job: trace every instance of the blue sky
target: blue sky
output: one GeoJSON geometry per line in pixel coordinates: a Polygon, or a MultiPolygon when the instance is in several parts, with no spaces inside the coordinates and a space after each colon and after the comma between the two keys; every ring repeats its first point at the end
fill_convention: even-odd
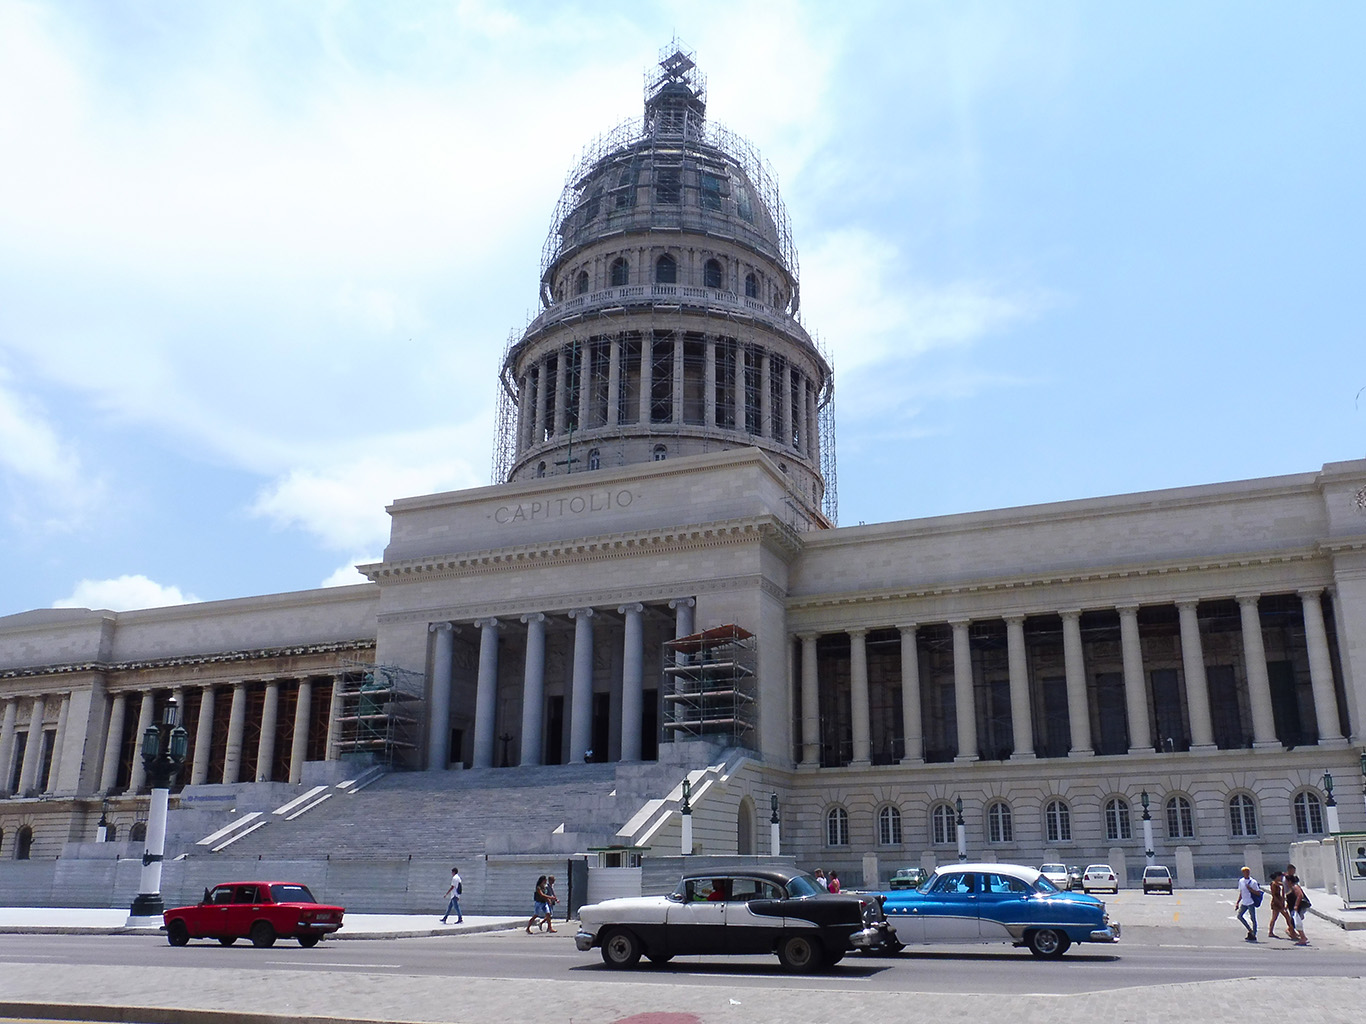
{"type": "Polygon", "coordinates": [[[563,179],[590,138],[639,113],[643,72],[675,32],[696,54],[709,82],[709,116],[754,141],[778,173],[801,258],[804,319],[835,357],[841,522],[847,525],[1296,472],[1365,454],[1366,306],[1362,304],[1366,98],[1359,76],[1366,7],[1357,3],[845,3],[545,4],[0,0],[0,539],[10,564],[0,587],[0,615],[59,604],[126,609],[359,582],[352,565],[380,556],[393,498],[487,483],[491,466],[495,369],[508,336],[535,313],[539,256],[563,179]]]}

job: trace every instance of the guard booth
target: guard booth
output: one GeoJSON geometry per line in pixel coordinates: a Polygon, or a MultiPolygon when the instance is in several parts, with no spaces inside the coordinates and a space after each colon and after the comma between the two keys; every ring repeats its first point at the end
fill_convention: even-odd
{"type": "Polygon", "coordinates": [[[1366,833],[1338,833],[1333,836],[1336,852],[1339,884],[1338,893],[1341,897],[1345,907],[1352,908],[1366,907],[1366,833]]]}
{"type": "Polygon", "coordinates": [[[605,847],[588,849],[587,902],[592,903],[619,897],[637,897],[642,895],[642,860],[649,847],[616,845],[605,847]]]}

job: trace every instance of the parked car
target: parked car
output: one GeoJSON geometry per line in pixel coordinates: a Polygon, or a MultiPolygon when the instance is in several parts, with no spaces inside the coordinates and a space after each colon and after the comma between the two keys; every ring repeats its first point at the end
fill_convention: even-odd
{"type": "Polygon", "coordinates": [[[1068,868],[1062,863],[1047,863],[1038,868],[1040,872],[1059,889],[1066,891],[1069,887],[1069,881],[1068,868]]]}
{"type": "Polygon", "coordinates": [[[168,942],[173,946],[185,946],[191,938],[213,938],[226,947],[240,938],[249,938],[256,947],[271,947],[278,938],[294,938],[305,948],[314,947],[324,936],[342,928],[344,907],[320,904],[304,884],[277,881],[223,883],[205,892],[200,904],[165,910],[163,919],[168,942]]]}
{"type": "Polygon", "coordinates": [[[810,972],[836,964],[850,951],[899,948],[877,896],[868,894],[829,894],[808,874],[796,870],[764,868],[734,873],[687,874],[670,895],[618,898],[582,907],[575,942],[580,952],[599,947],[604,961],[612,969],[636,966],[642,954],[655,963],[665,963],[677,955],[748,954],[775,953],[787,971],[810,972]]]}
{"type": "Polygon", "coordinates": [[[923,868],[913,867],[905,867],[897,870],[891,877],[889,881],[889,888],[894,890],[918,888],[928,877],[928,873],[923,868]]]}
{"type": "Polygon", "coordinates": [[[1145,867],[1142,879],[1143,891],[1145,895],[1154,892],[1165,891],[1168,895],[1172,895],[1174,887],[1173,878],[1169,869],[1164,866],[1152,865],[1145,867]]]}
{"type": "Polygon", "coordinates": [[[1066,887],[1069,891],[1082,889],[1082,870],[1079,866],[1073,865],[1068,868],[1068,883],[1066,887]]]}
{"type": "Polygon", "coordinates": [[[1112,867],[1107,864],[1092,864],[1087,866],[1082,875],[1082,891],[1088,893],[1095,889],[1103,889],[1111,891],[1117,894],[1119,890],[1118,876],[1112,867]]]}
{"type": "Polygon", "coordinates": [[[1114,943],[1120,939],[1121,925],[1110,921],[1103,901],[1092,896],[1062,891],[1037,869],[1009,864],[985,863],[940,866],[920,889],[886,892],[883,909],[895,930],[898,944],[973,943],[1008,942],[1017,947],[1026,947],[1038,958],[1060,958],[1074,942],[1114,943]]]}

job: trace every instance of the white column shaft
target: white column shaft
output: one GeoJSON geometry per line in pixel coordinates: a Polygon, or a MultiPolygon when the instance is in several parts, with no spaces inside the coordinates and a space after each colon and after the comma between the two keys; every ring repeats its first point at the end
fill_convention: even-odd
{"type": "Polygon", "coordinates": [[[12,775],[17,713],[17,700],[11,698],[5,702],[3,715],[0,719],[0,795],[9,795],[9,788],[12,775]]]}
{"type": "Polygon", "coordinates": [[[1214,743],[1206,674],[1204,664],[1202,645],[1198,621],[1197,601],[1182,601],[1177,604],[1179,615],[1183,666],[1186,686],[1192,741],[1192,748],[1212,748],[1214,743]]]}
{"type": "MultiPolygon", "coordinates": [[[[581,763],[591,748],[592,739],[593,679],[593,613],[591,609],[578,609],[570,613],[575,622],[575,634],[571,691],[570,746],[570,763],[581,763]]],[[[594,752],[599,756],[604,752],[594,752]]]]}
{"type": "Polygon", "coordinates": [[[901,676],[904,752],[902,761],[908,763],[921,763],[923,759],[923,727],[917,637],[917,625],[900,626],[901,646],[901,676]]]}
{"type": "Polygon", "coordinates": [[[1312,688],[1319,742],[1342,740],[1331,662],[1320,593],[1316,591],[1300,591],[1312,688]]]}
{"type": "Polygon", "coordinates": [[[1281,745],[1276,736],[1268,671],[1257,596],[1246,595],[1237,597],[1240,609],[1244,657],[1253,730],[1254,747],[1276,747],[1281,745]]]}
{"type": "Polygon", "coordinates": [[[497,619],[482,619],[474,624],[481,630],[476,691],[474,747],[472,765],[476,768],[488,768],[494,765],[497,699],[498,651],[499,640],[497,619]]]}
{"type": "Polygon", "coordinates": [[[206,685],[202,689],[198,720],[196,726],[194,753],[191,769],[190,785],[200,785],[207,782],[212,746],[212,730],[215,708],[214,687],[206,685]]]}
{"type": "Polygon", "coordinates": [[[1006,619],[1009,684],[1013,745],[1011,760],[1026,760],[1034,757],[1034,748],[1027,655],[1023,625],[1023,616],[1011,616],[1006,619]]]}
{"type": "Polygon", "coordinates": [[[800,636],[801,644],[802,763],[809,766],[818,766],[821,760],[820,741],[819,690],[817,645],[818,637],[814,634],[804,634],[800,636]]]}
{"type": "Polygon", "coordinates": [[[641,759],[642,747],[644,647],[643,640],[643,604],[621,606],[618,611],[624,615],[623,672],[621,707],[621,761],[637,761],[641,759]]]}
{"type": "MultiPolygon", "coordinates": [[[[117,783],[127,702],[127,694],[119,693],[113,697],[106,731],[104,753],[99,788],[101,793],[109,793],[117,783]]],[[[7,767],[8,757],[0,766],[7,767]]],[[[11,717],[7,710],[7,719],[11,717]]]]}
{"type": "Polygon", "coordinates": [[[272,680],[267,683],[262,709],[261,730],[258,746],[256,765],[256,781],[272,781],[278,722],[280,684],[278,680],[272,680]]]}
{"type": "Polygon", "coordinates": [[[141,755],[141,743],[148,729],[152,725],[155,702],[154,692],[150,691],[142,691],[137,727],[134,739],[134,748],[128,792],[138,793],[146,782],[146,771],[141,755]]]}
{"type": "Polygon", "coordinates": [[[541,765],[543,754],[545,645],[546,615],[538,613],[523,616],[522,620],[527,626],[524,672],[520,764],[524,766],[541,765]]]}
{"type": "Polygon", "coordinates": [[[246,712],[246,686],[242,682],[233,685],[222,780],[224,784],[236,784],[239,780],[240,776],[246,712]]]}
{"type": "Polygon", "coordinates": [[[37,775],[40,767],[40,760],[43,736],[43,720],[46,710],[44,697],[38,696],[33,699],[26,745],[17,794],[24,796],[29,795],[38,785],[37,775]]]}
{"type": "Polygon", "coordinates": [[[430,697],[427,769],[433,771],[447,770],[451,761],[450,736],[451,696],[453,681],[455,630],[451,623],[433,623],[428,628],[434,635],[433,664],[430,697]]]}
{"type": "Polygon", "coordinates": [[[1080,612],[1067,611],[1061,613],[1064,641],[1064,657],[1071,746],[1068,756],[1083,756],[1092,754],[1091,735],[1084,654],[1079,624],[1080,612]]]}
{"type": "Polygon", "coordinates": [[[852,764],[862,766],[870,764],[871,756],[869,709],[869,690],[866,643],[867,630],[849,630],[851,650],[851,706],[852,764]]]}
{"type": "Polygon", "coordinates": [[[1123,606],[1118,608],[1120,620],[1123,675],[1131,752],[1147,752],[1153,749],[1151,729],[1148,710],[1147,689],[1142,657],[1137,606],[1123,606]]]}
{"type": "Polygon", "coordinates": [[[298,694],[293,727],[289,771],[289,783],[298,785],[302,780],[303,767],[306,760],[312,712],[312,681],[305,678],[298,682],[298,694]]]}
{"type": "Polygon", "coordinates": [[[955,708],[957,723],[957,740],[958,748],[955,760],[974,761],[978,759],[978,748],[976,714],[968,620],[958,620],[950,623],[953,636],[955,708]]]}

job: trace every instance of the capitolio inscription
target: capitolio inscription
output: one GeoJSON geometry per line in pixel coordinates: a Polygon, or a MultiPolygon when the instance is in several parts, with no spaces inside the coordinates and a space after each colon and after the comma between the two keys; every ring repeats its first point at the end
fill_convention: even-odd
{"type": "Polygon", "coordinates": [[[582,515],[629,507],[636,497],[629,489],[613,490],[608,489],[567,497],[551,498],[498,507],[493,514],[493,518],[499,525],[552,519],[561,517],[582,515]]]}

